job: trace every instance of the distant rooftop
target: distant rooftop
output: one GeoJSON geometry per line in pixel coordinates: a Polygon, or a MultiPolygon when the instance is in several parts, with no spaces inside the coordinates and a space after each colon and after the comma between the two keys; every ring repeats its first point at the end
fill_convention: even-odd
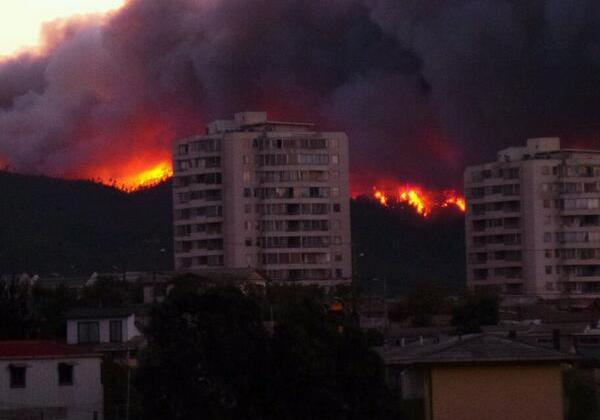
{"type": "Polygon", "coordinates": [[[573,359],[573,356],[551,349],[528,344],[520,341],[501,337],[490,334],[474,334],[474,335],[454,337],[439,344],[431,345],[413,345],[402,347],[397,347],[391,350],[382,352],[386,364],[399,365],[430,364],[494,363],[523,362],[559,362],[573,359]]]}
{"type": "Polygon", "coordinates": [[[136,309],[131,307],[125,308],[82,307],[83,308],[74,308],[66,312],[64,318],[69,319],[94,319],[117,318],[125,318],[135,313],[136,309]]]}
{"type": "Polygon", "coordinates": [[[67,357],[92,357],[97,356],[97,354],[79,346],[77,347],[53,341],[43,340],[23,340],[21,341],[0,341],[0,359],[21,359],[44,358],[67,357]]]}
{"type": "Polygon", "coordinates": [[[600,150],[568,149],[561,149],[560,138],[554,137],[544,137],[542,138],[532,138],[527,140],[526,146],[522,147],[512,147],[501,150],[497,153],[497,161],[506,161],[506,162],[540,158],[547,158],[548,156],[560,153],[600,154],[600,150]]]}
{"type": "Polygon", "coordinates": [[[300,128],[309,128],[314,127],[315,123],[295,122],[289,122],[268,120],[266,111],[246,111],[244,112],[236,113],[233,120],[217,120],[210,122],[207,126],[207,134],[212,134],[230,131],[237,131],[247,129],[259,129],[262,127],[266,128],[271,127],[286,128],[294,130],[300,128]]]}

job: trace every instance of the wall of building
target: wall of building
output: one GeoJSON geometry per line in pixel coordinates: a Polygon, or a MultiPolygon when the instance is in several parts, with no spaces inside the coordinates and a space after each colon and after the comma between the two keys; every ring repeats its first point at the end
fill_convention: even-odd
{"type": "Polygon", "coordinates": [[[64,358],[21,360],[0,360],[0,418],[38,419],[51,420],[57,418],[69,420],[93,420],[95,411],[98,420],[102,420],[103,400],[103,390],[101,382],[101,360],[98,356],[93,358],[64,358]],[[20,366],[26,365],[26,386],[22,388],[11,388],[9,365],[14,363],[20,366]],[[72,363],[74,367],[73,376],[73,385],[58,385],[58,366],[60,362],[72,363]]]}
{"type": "Polygon", "coordinates": [[[191,271],[220,266],[228,268],[254,268],[264,271],[269,278],[276,281],[297,281],[328,286],[351,281],[351,258],[348,138],[343,132],[316,132],[311,124],[272,122],[266,120],[266,113],[237,113],[232,124],[209,125],[209,135],[182,139],[176,142],[173,152],[174,165],[174,196],[175,264],[178,271],[191,271]],[[218,214],[203,214],[204,206],[219,206],[218,214]],[[202,177],[218,172],[218,182],[209,184],[202,177]],[[207,167],[201,162],[213,157],[219,158],[218,165],[207,167]],[[209,233],[203,227],[208,224],[219,224],[220,228],[209,233]],[[203,195],[204,190],[220,191],[216,198],[203,195]],[[214,148],[202,146],[212,141],[216,142],[214,148]]]}
{"type": "Polygon", "coordinates": [[[560,365],[504,365],[494,366],[436,367],[431,369],[430,386],[432,397],[430,406],[433,420],[530,420],[534,419],[555,420],[563,420],[562,374],[560,365]]]}
{"type": "Polygon", "coordinates": [[[569,296],[600,297],[600,152],[560,149],[558,139],[534,139],[528,141],[527,147],[506,149],[500,152],[498,161],[465,169],[465,193],[467,201],[467,211],[465,219],[467,255],[467,281],[470,287],[494,288],[505,294],[536,296],[551,299],[569,296]],[[496,258],[503,253],[511,253],[512,259],[496,258]]]}
{"type": "Polygon", "coordinates": [[[78,344],[78,322],[99,322],[99,338],[101,343],[106,343],[110,342],[110,321],[122,321],[122,326],[123,342],[127,341],[141,334],[135,324],[135,316],[133,314],[127,318],[117,319],[119,318],[111,319],[94,319],[72,320],[67,320],[67,344],[78,344]]]}

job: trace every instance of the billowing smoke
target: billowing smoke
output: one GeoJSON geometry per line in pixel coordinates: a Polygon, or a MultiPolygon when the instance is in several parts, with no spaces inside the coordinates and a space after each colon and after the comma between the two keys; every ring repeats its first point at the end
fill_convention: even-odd
{"type": "Polygon", "coordinates": [[[592,145],[600,132],[600,47],[600,6],[595,1],[573,0],[402,0],[132,0],[112,15],[56,22],[46,25],[41,53],[23,53],[0,61],[0,160],[8,161],[12,170],[72,177],[118,178],[168,158],[172,139],[201,131],[205,122],[244,110],[266,109],[275,118],[314,120],[324,128],[346,130],[351,137],[353,182],[356,188],[366,188],[378,179],[405,179],[447,187],[458,187],[464,165],[492,157],[498,148],[522,143],[527,136],[562,135],[574,145],[592,145]]]}

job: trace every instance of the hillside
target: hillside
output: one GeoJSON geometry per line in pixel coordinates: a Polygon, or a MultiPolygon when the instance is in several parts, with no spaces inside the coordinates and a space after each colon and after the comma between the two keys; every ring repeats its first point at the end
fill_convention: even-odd
{"type": "Polygon", "coordinates": [[[64,275],[87,274],[93,271],[120,271],[124,269],[153,269],[156,261],[157,268],[167,269],[172,266],[172,240],[170,183],[164,183],[152,188],[128,194],[116,189],[88,181],[73,181],[37,176],[30,176],[0,172],[0,273],[26,272],[41,273],[60,273],[64,275]]]}
{"type": "MultiPolygon", "coordinates": [[[[156,269],[172,269],[172,221],[170,180],[155,187],[132,193],[125,193],[114,188],[87,181],[73,181],[37,176],[30,176],[0,172],[0,273],[28,272],[33,273],[59,273],[63,275],[88,274],[93,271],[148,270],[156,269]]],[[[390,291],[402,289],[420,281],[439,281],[452,287],[464,283],[464,248],[463,217],[450,209],[432,218],[424,219],[414,214],[413,210],[401,208],[385,208],[364,197],[352,201],[352,229],[355,259],[354,265],[361,279],[386,278],[390,291]]]]}

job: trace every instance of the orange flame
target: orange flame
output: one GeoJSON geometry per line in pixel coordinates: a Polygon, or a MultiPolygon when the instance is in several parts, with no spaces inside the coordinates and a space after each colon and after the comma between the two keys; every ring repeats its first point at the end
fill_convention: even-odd
{"type": "Polygon", "coordinates": [[[382,192],[374,188],[374,196],[377,201],[383,206],[387,206],[388,201],[388,197],[382,192]]]}
{"type": "Polygon", "coordinates": [[[432,213],[436,208],[447,208],[453,206],[464,212],[466,208],[465,200],[463,196],[452,190],[437,191],[429,190],[419,187],[407,184],[408,185],[396,187],[390,190],[381,189],[373,186],[373,196],[378,203],[386,207],[395,202],[405,204],[413,208],[421,216],[426,217],[432,213]]]}
{"type": "Polygon", "coordinates": [[[170,162],[164,161],[153,167],[125,177],[120,180],[118,187],[123,190],[130,191],[153,186],[169,178],[173,175],[172,167],[170,162]]]}
{"type": "Polygon", "coordinates": [[[446,198],[446,199],[442,205],[442,207],[449,207],[450,205],[454,205],[459,208],[462,212],[466,212],[466,204],[465,200],[462,196],[454,195],[450,195],[450,196],[446,198]]]}

